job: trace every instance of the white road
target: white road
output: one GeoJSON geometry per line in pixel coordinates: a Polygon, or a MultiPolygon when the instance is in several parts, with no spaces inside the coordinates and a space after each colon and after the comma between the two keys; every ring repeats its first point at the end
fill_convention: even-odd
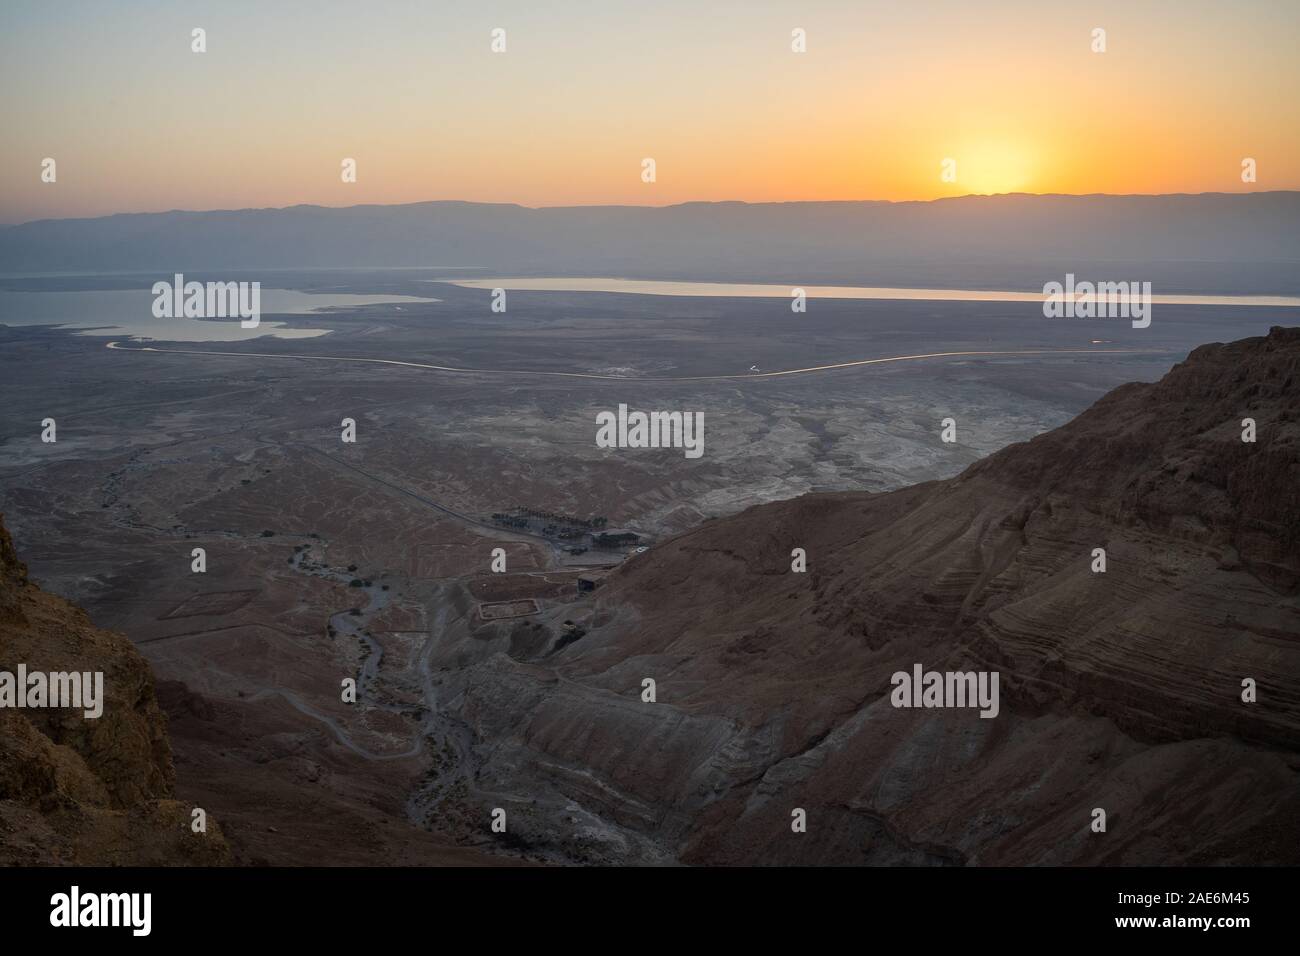
{"type": "Polygon", "coordinates": [[[359,357],[160,348],[149,346],[126,346],[112,340],[105,346],[110,349],[126,351],[237,357],[262,357],[266,358],[375,364],[431,370],[450,373],[573,378],[631,383],[698,382],[782,377],[888,363],[954,357],[1095,354],[1154,354],[1164,351],[1157,349],[1052,349],[957,351],[927,353],[858,360],[847,362],[776,371],[736,374],[672,377],[631,377],[590,373],[532,370],[455,367],[387,359],[359,357]]]}

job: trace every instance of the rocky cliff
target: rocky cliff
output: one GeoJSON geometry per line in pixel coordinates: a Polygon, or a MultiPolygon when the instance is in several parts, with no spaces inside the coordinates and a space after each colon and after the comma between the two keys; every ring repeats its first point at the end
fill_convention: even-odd
{"type": "Polygon", "coordinates": [[[191,807],[173,799],[173,769],[165,722],[155,697],[151,668],[124,636],[96,629],[82,610],[32,585],[0,517],[0,672],[17,673],[21,664],[29,672],[103,672],[103,713],[88,719],[81,708],[0,708],[0,865],[86,864],[109,865],[215,864],[225,861],[228,850],[217,823],[209,818],[205,835],[191,832],[191,807]]]}
{"type": "Polygon", "coordinates": [[[757,507],[686,533],[627,563],[592,600],[586,637],[539,653],[493,653],[465,672],[462,709],[479,742],[483,787],[552,798],[567,809],[568,833],[546,818],[520,824],[524,839],[557,845],[585,833],[595,858],[723,863],[1130,864],[1300,862],[1300,329],[1276,328],[1266,337],[1200,347],[1157,384],[1122,386],[1065,427],[987,458],[957,477],[882,494],[823,494],[757,507]],[[962,708],[906,709],[890,705],[892,673],[925,670],[998,672],[1002,702],[996,719],[962,708]],[[796,547],[807,551],[807,572],[791,571],[796,547]],[[646,678],[655,680],[656,702],[641,700],[646,678]],[[790,826],[798,809],[806,811],[806,833],[790,826]],[[1255,442],[1241,440],[1246,418],[1254,419],[1255,442]],[[1256,700],[1242,700],[1246,680],[1255,682],[1256,700]],[[1097,808],[1106,813],[1106,831],[1094,831],[1097,808]]]}

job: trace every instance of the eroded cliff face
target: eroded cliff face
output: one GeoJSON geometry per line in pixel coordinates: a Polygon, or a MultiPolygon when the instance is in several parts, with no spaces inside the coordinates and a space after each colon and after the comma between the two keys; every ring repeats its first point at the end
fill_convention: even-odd
{"type": "Polygon", "coordinates": [[[173,800],[173,770],[165,720],[155,699],[153,677],[148,665],[124,636],[96,629],[82,610],[32,584],[0,517],[0,669],[15,675],[22,664],[31,672],[103,672],[103,715],[89,719],[79,708],[0,708],[0,864],[132,864],[222,863],[228,853],[217,822],[209,818],[205,835],[191,831],[191,807],[173,800]]]}
{"type": "Polygon", "coordinates": [[[463,712],[477,740],[483,789],[522,795],[511,828],[536,845],[558,847],[579,836],[593,858],[727,863],[1134,864],[1300,862],[1300,329],[1276,329],[1267,337],[1199,348],[1157,384],[1121,387],[1067,426],[982,461],[957,478],[880,494],[811,495],[710,522],[628,562],[592,600],[586,636],[568,646],[512,656],[504,645],[463,672],[463,712]],[[917,665],[937,671],[998,671],[1001,712],[987,720],[972,709],[902,709],[890,705],[891,675],[917,665]],[[568,825],[529,811],[528,798],[565,806],[568,825]],[[806,549],[808,572],[791,572],[793,548],[806,549]],[[656,681],[657,703],[641,701],[643,679],[656,681]],[[807,833],[792,832],[792,811],[806,810],[807,833]],[[1107,811],[1106,833],[1090,829],[1096,808],[1107,811]],[[1254,418],[1257,441],[1242,442],[1244,418],[1254,418]],[[1257,684],[1257,702],[1241,699],[1247,677],[1257,684]],[[1092,571],[1096,548],[1106,551],[1105,573],[1092,571]]]}

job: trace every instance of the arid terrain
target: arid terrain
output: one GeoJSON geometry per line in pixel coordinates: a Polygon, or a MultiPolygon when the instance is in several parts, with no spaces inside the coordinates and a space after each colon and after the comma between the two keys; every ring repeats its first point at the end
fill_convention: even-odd
{"type": "MultiPolygon", "coordinates": [[[[1300,830],[1300,329],[1276,329],[1267,337],[1201,347],[1157,384],[1122,386],[1063,428],[1001,451],[953,478],[882,494],[811,495],[707,523],[621,568],[589,602],[591,632],[571,647],[484,656],[460,681],[476,736],[495,741],[481,775],[497,783],[539,779],[612,828],[592,835],[612,858],[666,855],[696,863],[1160,864],[1296,863],[1300,830]],[[908,711],[890,707],[890,674],[926,668],[1000,671],[1003,709],[995,721],[961,710],[908,711]],[[808,572],[792,573],[790,555],[797,546],[808,551],[808,572]],[[792,808],[808,810],[807,834],[790,832],[792,808]],[[647,676],[657,681],[657,703],[642,703],[638,695],[647,676]],[[1094,807],[1109,813],[1105,834],[1087,827],[1094,807]],[[1242,418],[1257,422],[1258,442],[1241,441],[1242,418]],[[533,717],[522,727],[511,720],[522,698],[533,717]],[[1108,553],[1104,574],[1090,568],[1097,546],[1108,553]],[[1258,684],[1258,701],[1242,702],[1245,678],[1258,684]]],[[[537,839],[561,839],[548,820],[537,839]]]]}
{"type": "Polygon", "coordinates": [[[5,529],[0,522],[0,668],[14,674],[20,664],[41,672],[102,671],[106,697],[99,717],[87,720],[83,713],[44,709],[0,709],[0,863],[7,865],[93,864],[100,865],[220,864],[229,860],[230,850],[215,819],[201,835],[191,830],[191,808],[175,798],[173,765],[166,724],[155,696],[153,675],[147,663],[124,637],[94,628],[83,611],[32,585],[5,529]]]}
{"type": "MultiPolygon", "coordinates": [[[[391,273],[280,277],[287,287],[434,298],[288,317],[293,328],[329,328],[320,338],[147,343],[0,318],[4,394],[0,506],[33,581],[86,609],[95,627],[125,634],[154,673],[176,772],[146,794],[210,812],[232,863],[726,862],[1045,863],[1296,862],[1297,759],[1297,339],[1293,333],[1198,351],[1157,386],[1123,385],[1157,380],[1196,345],[1294,323],[1294,309],[1171,307],[1145,331],[1121,322],[1049,323],[1032,304],[823,302],[794,317],[787,302],[512,292],[507,314],[492,313],[488,293],[391,273]],[[890,709],[888,674],[916,663],[1000,669],[1002,716],[890,709]],[[704,412],[707,450],[597,448],[594,416],[619,405],[704,412]],[[774,370],[938,352],[991,352],[768,377],[774,370]],[[1088,833],[1088,811],[1102,805],[1112,816],[1106,835],[1088,833]],[[1239,420],[1258,418],[1259,442],[1242,446],[1239,420]],[[1259,703],[1240,703],[1240,680],[1258,680],[1259,703]],[[808,833],[790,833],[791,808],[807,808],[808,833]],[[1107,573],[1089,573],[1092,548],[1108,549],[1107,573]],[[808,573],[789,572],[794,547],[807,549],[808,573]],[[490,831],[492,809],[508,811],[508,833],[490,831]],[[57,420],[57,443],[40,441],[44,418],[57,420]],[[943,418],[956,420],[957,442],[940,440],[943,418]],[[657,702],[641,701],[644,678],[657,681],[657,702]],[[355,421],[356,442],[342,442],[343,419],[355,421]]],[[[36,813],[30,790],[8,790],[0,806],[36,813]]],[[[69,280],[13,280],[10,288],[65,287],[69,280]]]]}

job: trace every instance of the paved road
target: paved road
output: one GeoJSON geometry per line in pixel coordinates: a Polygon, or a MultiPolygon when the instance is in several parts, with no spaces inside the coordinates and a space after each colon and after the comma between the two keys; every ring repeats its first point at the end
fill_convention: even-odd
{"type": "Polygon", "coordinates": [[[699,382],[782,377],[879,364],[939,358],[1040,355],[1097,354],[1150,354],[1165,351],[1157,349],[1055,349],[960,351],[925,353],[869,359],[785,370],[736,374],[672,377],[630,377],[589,373],[533,370],[455,367],[377,358],[277,353],[237,352],[160,348],[148,346],[132,347],[111,340],[105,347],[115,350],[215,356],[250,357],[377,364],[431,370],[451,373],[572,378],[630,383],[699,382]]]}

